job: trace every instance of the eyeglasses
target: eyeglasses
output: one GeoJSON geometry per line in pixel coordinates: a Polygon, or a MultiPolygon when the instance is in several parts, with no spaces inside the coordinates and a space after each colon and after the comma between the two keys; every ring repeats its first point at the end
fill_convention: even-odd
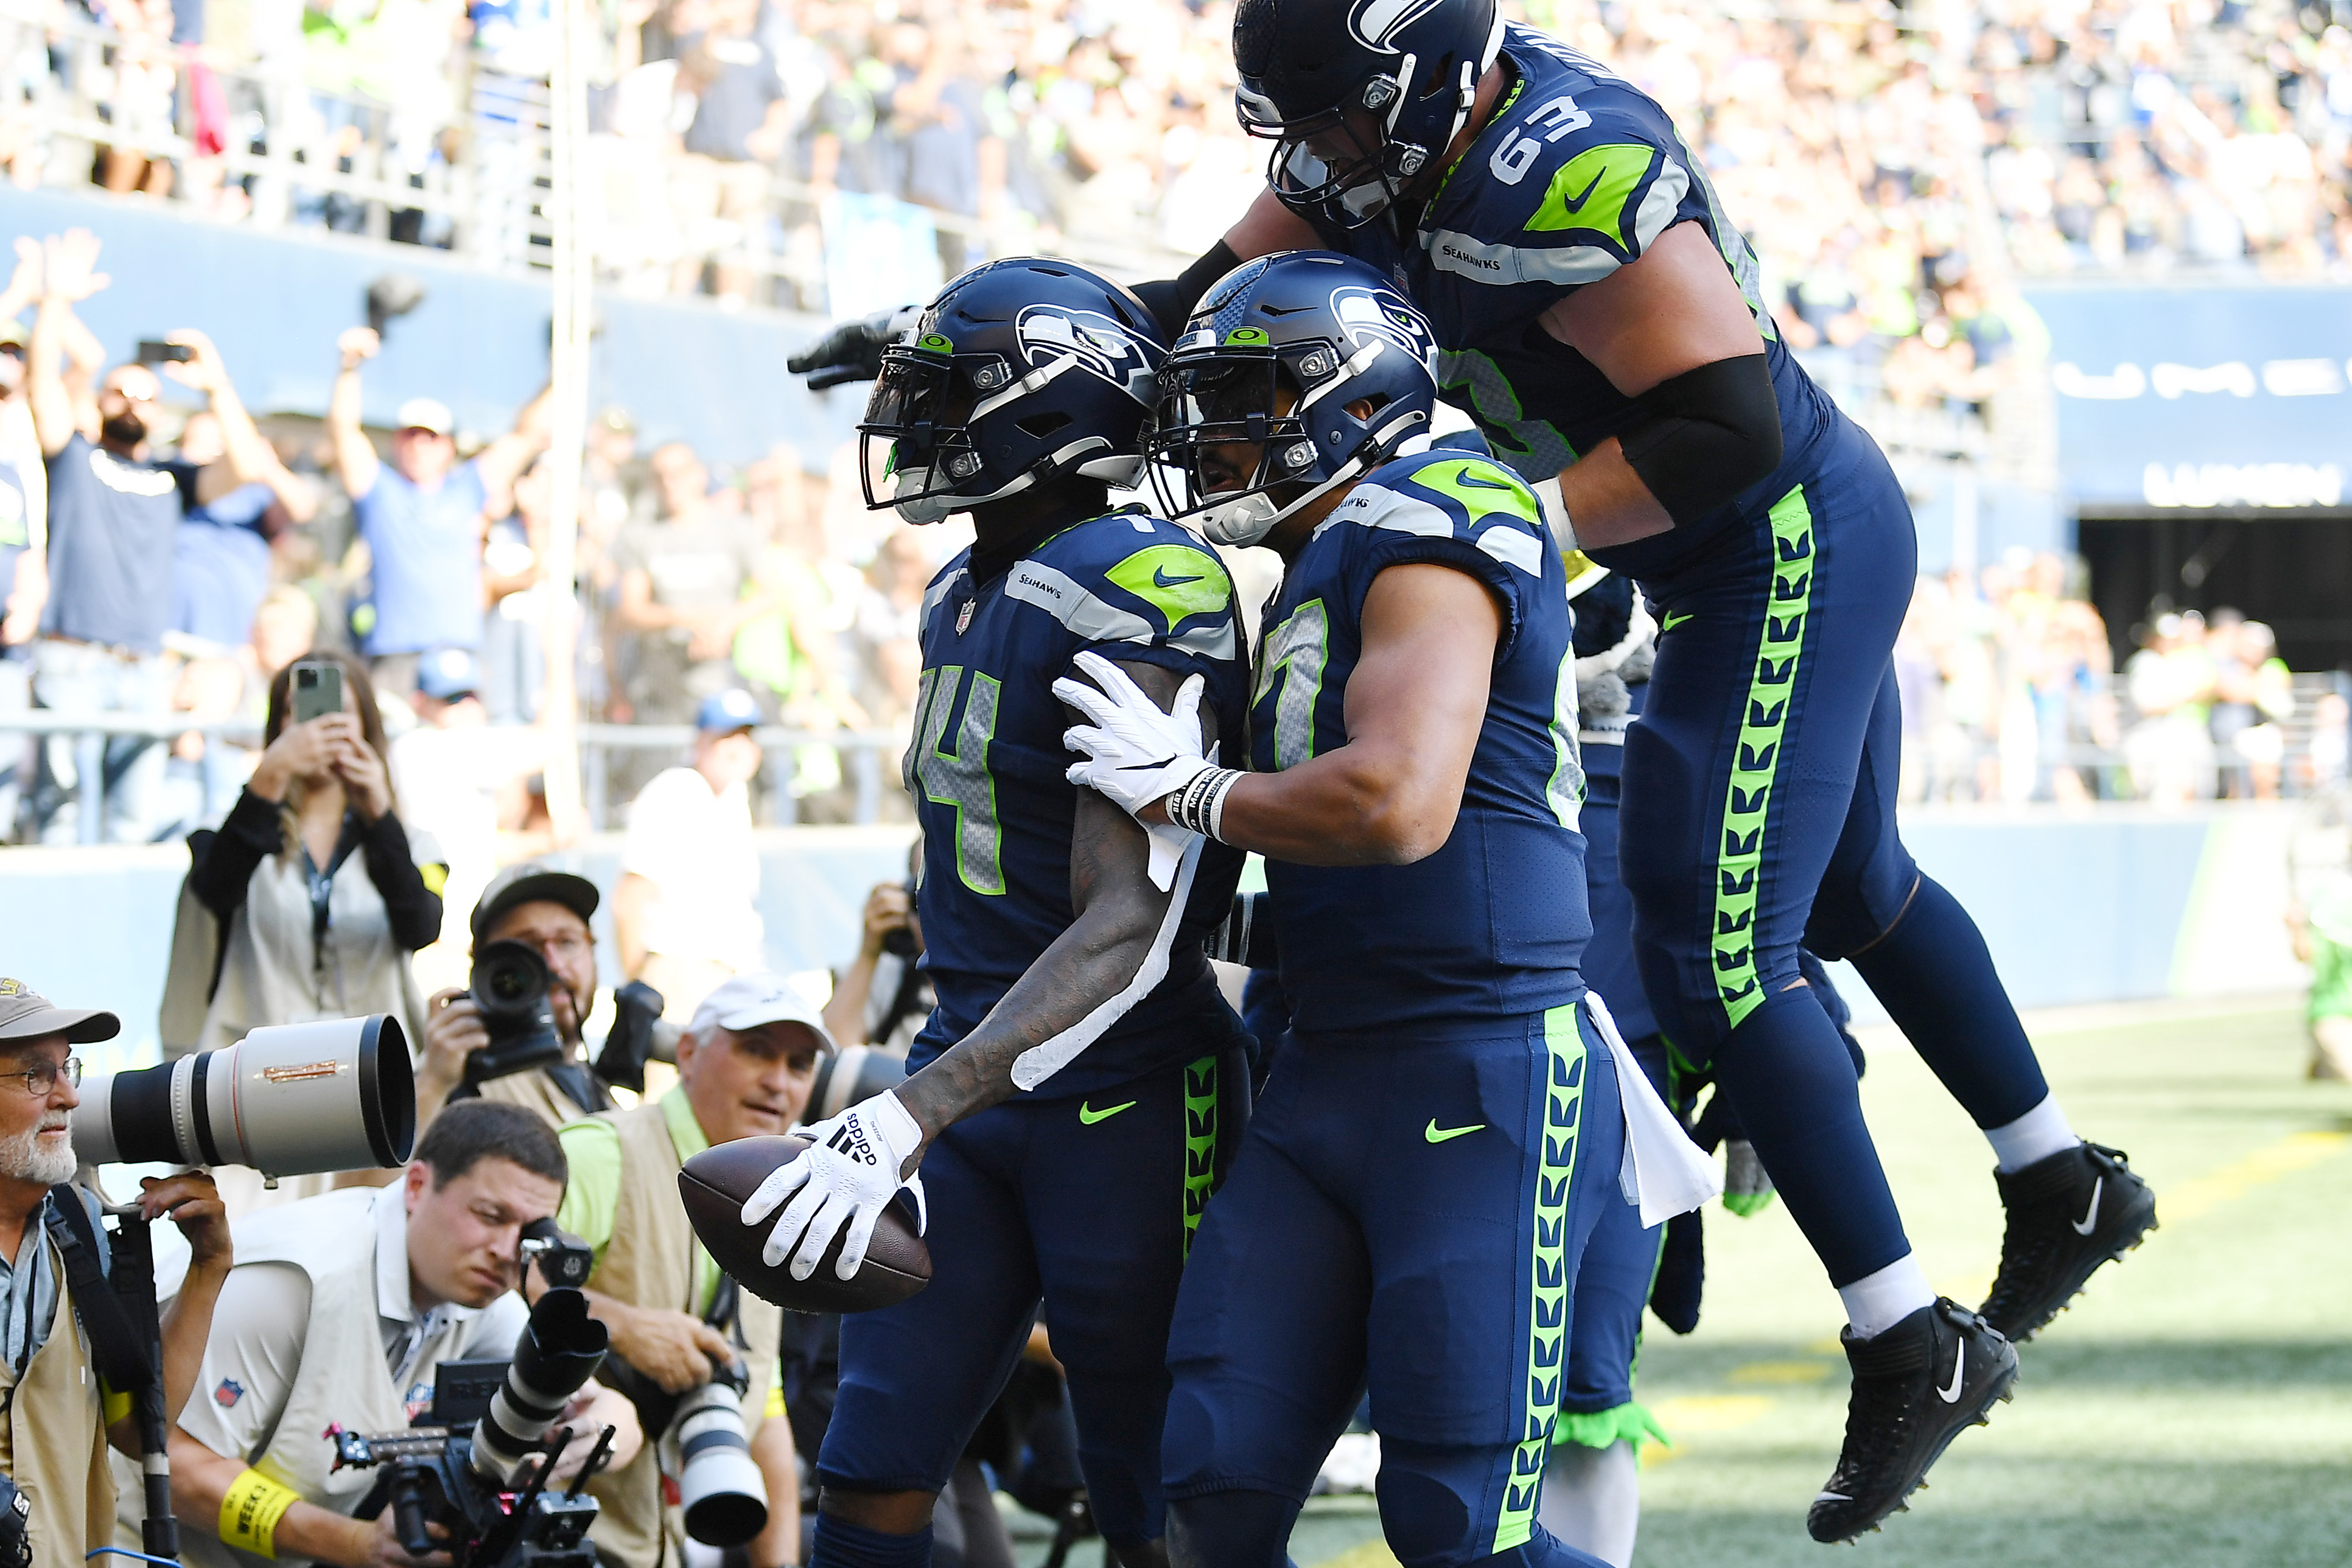
{"type": "Polygon", "coordinates": [[[44,1062],[23,1071],[0,1073],[0,1079],[21,1079],[24,1083],[24,1092],[36,1099],[45,1099],[53,1094],[60,1078],[70,1087],[78,1089],[83,1079],[83,1062],[77,1057],[68,1057],[61,1062],[44,1062]]]}

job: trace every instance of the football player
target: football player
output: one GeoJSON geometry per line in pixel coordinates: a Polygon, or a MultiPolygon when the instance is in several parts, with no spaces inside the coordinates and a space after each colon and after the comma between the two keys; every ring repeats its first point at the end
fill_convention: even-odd
{"type": "Polygon", "coordinates": [[[2014,1350],[2155,1223],[2154,1196],[2116,1152],[2081,1141],[2053,1097],[1974,921],[1910,857],[1895,831],[1895,786],[1901,727],[1890,651],[1916,579],[1916,538],[1903,491],[1875,445],[1812,384],[1783,344],[1761,297],[1757,260],[1662,108],[1622,79],[1539,31],[1504,22],[1492,0],[1240,0],[1234,37],[1244,128],[1273,142],[1269,187],[1222,243],[1179,279],[1144,290],[1166,325],[1242,258],[1317,244],[1353,254],[1396,279],[1433,322],[1446,397],[1465,410],[1591,560],[1635,578],[1660,612],[1662,636],[1645,710],[1623,755],[1623,878],[1634,899],[1638,963],[1664,1033],[1687,1058],[1709,1063],[1844,1303],[1853,1386],[1843,1450],[1808,1521],[1818,1540],[1850,1540],[1890,1513],[1962,1426],[1982,1420],[2015,1378],[2014,1350]],[[2008,1224],[1993,1289],[1975,1313],[1936,1296],[1915,1260],[1861,1113],[1851,1059],[1798,969],[1798,945],[1851,961],[1992,1145],[2008,1224]]]}
{"type": "Polygon", "coordinates": [[[1204,1220],[1171,1328],[1165,1456],[1171,1562],[1197,1568],[1272,1568],[1320,1463],[1369,1383],[1384,1534],[1402,1564],[1595,1563],[1553,1540],[1535,1518],[1585,1241],[1607,1213],[1631,1211],[1622,1181],[1665,1206],[1703,1200],[1709,1176],[1584,988],[1578,965],[1587,935],[1573,656],[1562,558],[1531,489],[1491,458],[1428,445],[1434,344],[1424,320],[1370,267],[1308,251],[1254,261],[1215,285],[1171,352],[1150,447],[1160,480],[1179,473],[1211,540],[1270,545],[1286,563],[1281,591],[1265,614],[1245,773],[1204,757],[1198,728],[1091,657],[1080,659],[1100,689],[1065,679],[1057,689],[1093,721],[1069,737],[1091,758],[1071,771],[1159,831],[1168,825],[1264,853],[1290,1029],[1226,1184],[1204,1220]]]}
{"type": "Polygon", "coordinates": [[[753,1224],[782,1208],[764,1255],[805,1279],[837,1233],[847,1231],[836,1272],[854,1276],[879,1213],[920,1164],[934,1275],[928,1289],[899,1305],[844,1319],[838,1401],[815,1467],[822,1495],[813,1562],[821,1568],[918,1568],[929,1561],[932,1503],[1022,1352],[1042,1298],[1076,1412],[1088,1497],[1100,1531],[1127,1568],[1162,1562],[1160,1463],[1168,1323],[1185,1255],[1247,1097],[1243,1037],[1200,947],[1231,902],[1240,852],[1163,831],[1157,845],[1118,808],[1066,779],[1067,711],[1051,688],[1085,654],[1167,702],[1182,684],[1196,740],[1238,756],[1246,700],[1246,654],[1225,569],[1192,535],[1139,511],[1109,511],[1106,487],[1134,480],[1163,341],[1148,313],[1126,289],[1066,263],[1018,258],[988,264],[953,281],[885,358],[862,431],[870,501],[919,524],[969,511],[977,537],[933,579],[921,606],[922,683],[905,778],[925,835],[919,910],[938,1007],[912,1047],[908,1081],[808,1130],[816,1146],[767,1181],[742,1213],[753,1224]]]}

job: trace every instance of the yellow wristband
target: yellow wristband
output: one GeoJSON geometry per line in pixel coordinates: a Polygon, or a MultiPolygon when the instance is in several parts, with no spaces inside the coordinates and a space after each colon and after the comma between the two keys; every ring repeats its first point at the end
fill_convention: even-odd
{"type": "Polygon", "coordinates": [[[786,1415],[786,1405],[783,1393],[780,1383],[770,1386],[762,1417],[770,1419],[783,1418],[786,1415]]]}
{"type": "Polygon", "coordinates": [[[274,1557],[274,1529],[287,1510],[299,1499],[298,1493],[248,1468],[228,1486],[219,1513],[219,1536],[225,1543],[268,1557],[274,1557]]]}

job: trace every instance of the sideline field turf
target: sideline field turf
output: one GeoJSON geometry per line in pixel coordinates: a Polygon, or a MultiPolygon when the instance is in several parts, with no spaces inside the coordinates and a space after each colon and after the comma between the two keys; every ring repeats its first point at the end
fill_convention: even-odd
{"type": "MultiPolygon", "coordinates": [[[[2306,1084],[2300,1016],[2284,1000],[2235,1011],[2179,1003],[2031,1020],[2046,1067],[2079,1131],[2123,1149],[2158,1189],[2161,1228],[2124,1264],[2101,1270],[2078,1305],[2025,1348],[2017,1400],[1958,1441],[1905,1514],[1848,1557],[1805,1537],[1803,1510],[1832,1465],[1843,1426],[1844,1384],[1836,1300],[1780,1205],[1744,1223],[1717,1208],[1708,1215],[1708,1305],[1698,1333],[1678,1342],[1651,1321],[1640,1387],[1678,1444],[1647,1455],[1641,1568],[1760,1568],[1858,1562],[1904,1568],[2032,1568],[2130,1563],[2136,1568],[2344,1568],[2352,1559],[2352,1086],[2306,1084]]],[[[1980,1297],[1998,1255],[2000,1218],[1985,1143],[1896,1035],[1874,1029],[1864,1100],[1922,1262],[1937,1288],[1970,1303],[1980,1297]]],[[[1299,1568],[1391,1568],[1368,1499],[1318,1500],[1292,1542],[1299,1568]]],[[[1092,1568],[1100,1548],[1088,1544],[1073,1560],[1092,1568]]],[[[1024,1563],[1042,1562],[1042,1546],[1024,1542],[1024,1563]]]]}

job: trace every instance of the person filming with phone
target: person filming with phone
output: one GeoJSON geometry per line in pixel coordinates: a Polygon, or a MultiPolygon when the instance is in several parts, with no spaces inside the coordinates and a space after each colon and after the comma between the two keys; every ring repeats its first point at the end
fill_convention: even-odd
{"type": "Polygon", "coordinates": [[[255,1026],[374,1014],[393,1014],[412,1039],[425,1038],[425,1015],[408,960],[440,933],[444,868],[429,840],[412,841],[401,821],[386,765],[383,728],[368,675],[357,661],[336,652],[308,656],[279,670],[270,684],[262,753],[246,787],[217,833],[193,835],[189,890],[216,923],[211,983],[198,1049],[232,1045],[255,1026]]]}

